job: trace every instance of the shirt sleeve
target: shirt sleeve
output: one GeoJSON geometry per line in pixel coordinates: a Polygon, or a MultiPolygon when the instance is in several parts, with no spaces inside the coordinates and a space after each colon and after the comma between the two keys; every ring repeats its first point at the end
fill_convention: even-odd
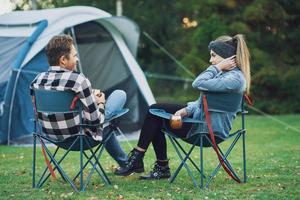
{"type": "Polygon", "coordinates": [[[89,80],[81,73],[80,73],[76,81],[78,84],[75,85],[79,86],[75,89],[76,91],[75,92],[79,94],[79,97],[84,107],[84,115],[86,120],[91,124],[101,124],[103,123],[105,118],[103,109],[99,109],[98,104],[97,106],[96,100],[92,92],[91,84],[89,80]]]}
{"type": "Polygon", "coordinates": [[[196,109],[200,107],[200,103],[201,99],[200,96],[196,101],[190,102],[188,102],[186,108],[185,108],[187,112],[188,116],[190,116],[194,113],[196,109]]]}
{"type": "Polygon", "coordinates": [[[214,66],[210,66],[196,78],[192,84],[192,87],[201,90],[206,90],[214,92],[222,92],[239,91],[244,85],[242,77],[241,79],[241,74],[238,74],[238,70],[233,70],[226,72],[219,72],[217,68],[214,66]]]}

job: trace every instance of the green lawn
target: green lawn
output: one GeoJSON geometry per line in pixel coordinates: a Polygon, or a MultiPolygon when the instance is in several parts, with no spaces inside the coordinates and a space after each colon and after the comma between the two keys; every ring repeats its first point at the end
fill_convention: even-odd
{"type": "MultiPolygon", "coordinates": [[[[247,164],[248,182],[245,184],[238,184],[228,178],[222,170],[213,181],[208,189],[202,190],[194,187],[191,180],[188,176],[185,169],[183,169],[174,183],[170,184],[166,181],[138,181],[138,174],[123,178],[114,176],[112,172],[115,162],[105,153],[102,158],[102,162],[112,182],[112,186],[105,186],[101,180],[96,176],[92,180],[92,184],[88,186],[87,191],[83,193],[77,193],[73,192],[70,186],[66,184],[59,178],[59,181],[50,180],[40,189],[31,189],[31,177],[32,147],[16,147],[0,146],[0,199],[102,199],[300,199],[300,133],[285,127],[265,117],[259,116],[247,116],[247,164]]],[[[205,170],[210,171],[216,164],[216,154],[210,149],[206,149],[204,155],[206,159],[205,170]]],[[[300,130],[300,115],[275,116],[281,120],[300,130]]],[[[233,153],[229,158],[233,164],[241,173],[241,146],[240,142],[233,153]]],[[[172,171],[179,164],[179,160],[170,144],[168,145],[171,167],[172,171]]],[[[150,148],[145,158],[146,171],[148,172],[152,164],[155,160],[152,147],[150,148]]],[[[71,173],[76,169],[77,159],[77,154],[72,154],[71,157],[63,166],[69,168],[71,173]]],[[[43,164],[40,148],[38,148],[38,164],[43,164]]],[[[198,158],[199,153],[198,149],[191,157],[198,158]]],[[[122,143],[127,152],[130,150],[127,144],[122,143]]],[[[241,121],[237,118],[235,125],[241,121]]],[[[132,145],[137,143],[133,140],[132,145]]]]}

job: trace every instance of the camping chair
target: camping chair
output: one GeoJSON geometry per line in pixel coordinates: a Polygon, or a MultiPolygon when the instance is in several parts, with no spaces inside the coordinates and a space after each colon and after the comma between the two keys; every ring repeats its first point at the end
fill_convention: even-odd
{"type": "MultiPolygon", "coordinates": [[[[206,179],[204,172],[204,166],[203,151],[204,147],[212,147],[216,151],[219,163],[209,176],[207,177],[205,188],[207,188],[214,177],[222,166],[229,175],[238,183],[246,182],[246,163],[245,140],[246,129],[245,128],[245,115],[247,112],[244,108],[244,101],[243,94],[233,93],[209,92],[207,91],[202,93],[203,109],[205,113],[201,120],[197,120],[189,118],[182,118],[183,123],[192,123],[192,127],[185,138],[179,138],[168,128],[167,124],[173,114],[167,113],[161,109],[151,109],[150,112],[155,115],[165,119],[163,123],[163,127],[162,132],[166,134],[170,140],[177,154],[182,161],[170,179],[170,184],[174,181],[182,168],[184,166],[192,180],[195,187],[199,186],[187,162],[188,159],[200,175],[200,188],[204,189],[204,179],[206,179]],[[237,113],[241,113],[242,121],[240,129],[230,134],[226,140],[227,142],[230,138],[234,139],[227,150],[223,152],[217,144],[222,142],[225,140],[213,133],[211,125],[209,113],[208,111],[220,112],[222,113],[226,112],[237,113]],[[241,180],[227,158],[237,143],[240,137],[242,137],[242,149],[243,171],[243,180],[241,180]],[[196,146],[200,147],[200,166],[198,167],[194,160],[190,156],[196,146]],[[188,151],[184,149],[179,140],[186,142],[192,145],[188,151]]],[[[250,101],[247,96],[246,100],[250,101]]]]}
{"type": "MultiPolygon", "coordinates": [[[[111,183],[103,169],[99,160],[102,154],[106,142],[114,132],[120,130],[117,126],[117,119],[129,111],[126,109],[122,109],[112,117],[104,122],[108,127],[110,131],[109,136],[100,141],[95,140],[90,136],[84,133],[84,128],[97,126],[93,125],[84,124],[82,114],[83,107],[77,96],[73,92],[67,91],[46,90],[38,89],[34,89],[34,95],[35,121],[35,131],[33,134],[33,169],[32,184],[33,188],[41,188],[51,174],[54,179],[56,178],[55,171],[56,169],[64,181],[68,182],[75,191],[78,191],[74,181],[80,176],[79,184],[80,182],[79,190],[84,192],[95,170],[107,186],[111,184],[111,183]],[[66,138],[57,139],[53,139],[53,137],[49,137],[49,133],[45,132],[45,129],[42,129],[41,120],[38,116],[42,114],[78,114],[80,121],[79,127],[81,131],[77,134],[72,135],[66,138]],[[63,161],[71,151],[79,151],[80,163],[79,171],[77,173],[71,180],[62,168],[61,165],[63,161]],[[37,140],[40,142],[43,155],[47,166],[42,173],[36,184],[36,148],[37,140]],[[90,163],[92,167],[85,181],[83,179],[84,170],[86,172],[90,163]],[[46,146],[50,143],[56,146],[54,153],[46,146]],[[58,159],[57,157],[59,149],[64,149],[64,154],[58,159]],[[85,163],[84,162],[84,157],[86,158],[85,163]]],[[[58,130],[52,130],[56,133],[58,130]]]]}

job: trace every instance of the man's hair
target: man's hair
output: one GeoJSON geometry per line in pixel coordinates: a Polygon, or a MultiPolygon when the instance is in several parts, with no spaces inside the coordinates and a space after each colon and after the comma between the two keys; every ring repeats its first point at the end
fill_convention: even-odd
{"type": "Polygon", "coordinates": [[[73,44],[73,40],[71,36],[67,35],[57,35],[59,36],[54,36],[48,43],[45,48],[48,61],[51,67],[52,66],[58,66],[59,64],[59,60],[61,56],[65,56],[68,60],[71,51],[71,47],[73,44]]]}

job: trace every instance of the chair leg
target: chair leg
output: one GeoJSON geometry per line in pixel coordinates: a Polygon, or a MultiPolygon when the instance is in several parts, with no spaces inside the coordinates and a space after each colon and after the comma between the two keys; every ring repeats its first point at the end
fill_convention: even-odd
{"type": "Polygon", "coordinates": [[[170,179],[170,183],[172,183],[174,181],[182,167],[185,166],[186,169],[190,177],[191,177],[195,187],[197,187],[197,182],[191,171],[186,163],[186,161],[189,157],[195,146],[195,144],[193,144],[193,145],[189,151],[186,155],[184,159],[183,157],[179,151],[174,141],[176,141],[176,139],[171,137],[172,136],[168,135],[172,144],[181,160],[181,164],[179,166],[176,170],[172,177],[170,179]]]}
{"type": "Polygon", "coordinates": [[[98,160],[101,156],[103,152],[104,148],[104,146],[103,144],[98,155],[98,156],[97,158],[94,154],[93,156],[95,160],[95,163],[96,161],[97,165],[95,165],[96,168],[98,164],[98,167],[100,168],[100,172],[102,172],[101,178],[102,178],[104,182],[108,185],[111,185],[111,183],[105,172],[103,168],[99,162],[98,160]]]}
{"type": "Polygon", "coordinates": [[[45,145],[43,142],[42,144],[44,147],[46,152],[50,158],[53,162],[55,166],[58,170],[59,171],[61,171],[61,174],[63,177],[71,186],[77,193],[78,191],[73,181],[67,176],[59,165],[59,164],[52,155],[51,153],[45,145]]]}
{"type": "Polygon", "coordinates": [[[32,176],[32,188],[36,188],[35,181],[35,176],[36,160],[36,136],[37,135],[33,134],[33,156],[32,171],[33,175],[32,176]]]}
{"type": "MultiPolygon", "coordinates": [[[[91,148],[89,148],[92,154],[91,157],[93,157],[95,160],[95,164],[93,166],[92,172],[95,168],[96,170],[97,164],[100,169],[100,172],[103,172],[101,173],[98,172],[98,173],[102,179],[107,185],[111,185],[111,183],[106,174],[104,170],[99,162],[99,158],[100,158],[103,152],[105,146],[106,145],[102,143],[100,147],[99,153],[97,158],[91,148]]],[[[90,145],[88,141],[86,140],[88,146],[90,147],[90,145]]]]}
{"type": "Polygon", "coordinates": [[[81,170],[80,177],[80,191],[84,191],[83,184],[83,137],[84,136],[80,135],[80,172],[81,170]]]}
{"type": "MultiPolygon", "coordinates": [[[[42,181],[42,179],[45,175],[46,171],[47,173],[47,169],[46,167],[37,185],[38,187],[42,187],[42,186],[49,177],[50,175],[50,173],[48,173],[48,174],[42,181]]],[[[59,161],[57,161],[57,162],[59,165],[68,154],[70,151],[70,150],[77,141],[78,139],[77,137],[76,139],[71,145],[65,154],[61,157],[59,161]]],[[[62,170],[61,172],[59,167],[58,169],[54,164],[54,166],[53,170],[55,171],[57,168],[57,170],[60,174],[63,180],[67,182],[69,181],[67,180],[66,180],[64,176],[62,170]]],[[[59,147],[57,147],[52,157],[55,158],[56,155],[59,149],[59,147]]],[[[53,161],[51,158],[50,165],[53,161]]],[[[43,140],[44,139],[39,140],[42,142],[43,140]]],[[[45,146],[44,142],[43,145],[45,146]]],[[[41,144],[42,146],[42,143],[41,144]]]]}
{"type": "MultiPolygon", "coordinates": [[[[227,159],[227,158],[229,155],[232,149],[232,148],[230,149],[228,155],[224,155],[224,154],[220,148],[218,146],[219,151],[224,162],[227,166],[228,168],[234,175],[235,176],[238,178],[238,176],[234,169],[230,163],[227,159]]],[[[233,147],[235,146],[234,144],[233,147]]]]}
{"type": "Polygon", "coordinates": [[[243,172],[244,178],[243,176],[244,180],[244,184],[245,183],[247,182],[246,167],[246,146],[245,142],[246,144],[245,137],[245,132],[244,130],[242,134],[243,144],[243,172]]]}
{"type": "Polygon", "coordinates": [[[203,137],[201,134],[200,139],[200,169],[201,173],[200,178],[200,188],[203,189],[203,180],[204,182],[203,178],[204,174],[203,159],[203,137]]]}
{"type": "MultiPolygon", "coordinates": [[[[96,162],[94,163],[91,161],[92,157],[93,156],[89,156],[84,152],[83,151],[84,155],[88,161],[86,162],[83,168],[84,169],[87,165],[89,163],[93,166],[94,166],[96,162]]],[[[102,175],[100,171],[99,172],[98,168],[95,168],[95,169],[101,178],[102,175]]],[[[94,155],[96,155],[98,152],[99,151],[95,151],[94,155]]],[[[74,181],[76,178],[75,176],[74,181]]],[[[99,158],[98,155],[97,158],[99,158]]],[[[79,173],[78,174],[79,176],[79,173]]]]}
{"type": "MultiPolygon", "coordinates": [[[[218,146],[219,150],[220,154],[221,154],[222,158],[227,166],[234,175],[238,178],[238,177],[234,170],[228,161],[227,158],[232,150],[235,146],[235,145],[240,137],[240,134],[236,136],[236,137],[230,146],[227,150],[225,154],[225,156],[223,153],[219,147],[218,146]]],[[[210,175],[205,187],[209,187],[208,186],[212,180],[212,179],[217,173],[221,166],[221,163],[219,163],[215,169],[211,174],[212,175],[210,175]]],[[[210,139],[207,138],[207,140],[211,143],[210,139]]]]}
{"type": "MultiPolygon", "coordinates": [[[[201,174],[201,171],[197,165],[195,163],[189,156],[188,158],[189,160],[196,169],[203,177],[204,178],[206,178],[202,172],[201,174]]],[[[184,154],[186,157],[187,153],[177,140],[174,140],[177,145],[181,150],[184,154]]]]}
{"type": "MultiPolygon", "coordinates": [[[[83,150],[83,153],[85,157],[87,160],[83,166],[83,170],[82,168],[83,171],[89,163],[93,165],[94,163],[91,162],[92,156],[88,156],[83,150]]],[[[80,171],[74,176],[73,181],[75,181],[80,174],[82,172],[80,171]]],[[[96,148],[95,153],[96,154],[100,148],[100,145],[96,148]]]]}
{"type": "MultiPolygon", "coordinates": [[[[46,167],[43,172],[40,179],[37,184],[38,189],[39,188],[42,187],[42,186],[49,177],[50,177],[50,173],[49,172],[45,178],[46,171],[47,173],[48,168],[46,167]]],[[[54,159],[56,155],[59,149],[59,148],[58,146],[55,150],[55,152],[53,153],[53,157],[54,159]]],[[[63,180],[67,182],[62,175],[60,171],[58,171],[63,179],[63,180]]],[[[64,157],[62,158],[58,161],[58,164],[60,164],[64,157]]],[[[55,165],[53,169],[54,171],[56,170],[56,166],[55,165]]],[[[50,160],[50,164],[54,163],[52,162],[54,161],[50,160]]]]}
{"type": "MultiPolygon", "coordinates": [[[[108,178],[103,170],[104,169],[100,166],[102,165],[99,165],[100,171],[97,169],[97,164],[96,160],[95,163],[92,163],[92,161],[88,161],[92,164],[93,168],[90,171],[87,178],[86,183],[84,187],[86,188],[91,178],[93,173],[94,173],[94,170],[96,170],[104,182],[108,185],[110,185],[110,182],[108,178]]],[[[100,157],[102,153],[100,154],[96,157],[94,158],[98,160],[100,157]]],[[[95,155],[94,153],[92,156],[95,155]]]]}

